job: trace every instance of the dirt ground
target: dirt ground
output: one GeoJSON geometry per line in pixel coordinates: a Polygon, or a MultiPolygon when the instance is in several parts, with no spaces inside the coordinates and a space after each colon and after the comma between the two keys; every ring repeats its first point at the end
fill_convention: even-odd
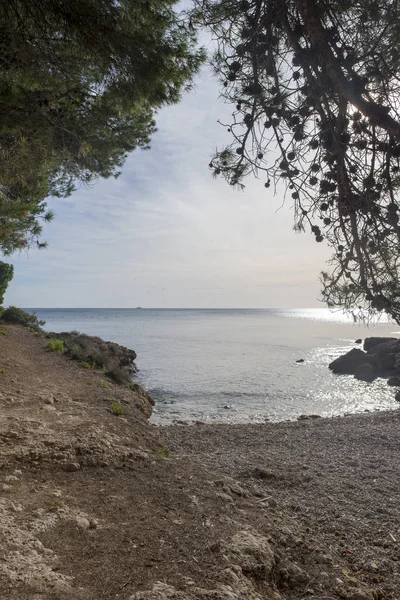
{"type": "Polygon", "coordinates": [[[400,600],[399,559],[399,413],[259,426],[182,426],[158,428],[145,420],[144,396],[106,381],[104,375],[48,350],[48,341],[18,327],[1,326],[0,343],[0,600],[293,600],[306,597],[322,600],[400,600]],[[124,414],[116,417],[111,406],[116,402],[124,406],[124,414]]]}

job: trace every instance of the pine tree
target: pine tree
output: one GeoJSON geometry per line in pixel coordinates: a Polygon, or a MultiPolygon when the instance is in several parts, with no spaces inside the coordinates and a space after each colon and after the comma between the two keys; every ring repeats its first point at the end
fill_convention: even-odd
{"type": "Polygon", "coordinates": [[[128,154],[137,148],[147,149],[155,129],[155,114],[162,106],[178,102],[182,91],[189,86],[203,59],[203,52],[195,48],[195,38],[185,21],[173,11],[175,0],[88,0],[11,0],[0,3],[0,205],[0,247],[6,254],[39,241],[41,217],[49,219],[44,200],[50,196],[69,196],[79,183],[93,183],[98,177],[117,177],[128,154]]]}
{"type": "Polygon", "coordinates": [[[232,121],[225,125],[232,134],[232,143],[213,157],[210,166],[215,176],[222,176],[233,186],[242,186],[246,177],[252,174],[261,177],[266,188],[283,184],[294,208],[297,230],[310,231],[317,243],[326,242],[332,249],[331,269],[329,273],[322,273],[323,297],[330,307],[339,306],[367,317],[378,311],[385,311],[400,324],[400,230],[399,226],[400,148],[400,67],[400,6],[393,0],[328,0],[321,2],[314,0],[224,0],[215,2],[195,0],[196,7],[192,14],[192,22],[209,27],[218,45],[212,64],[222,83],[222,95],[233,107],[232,121]]]}
{"type": "Polygon", "coordinates": [[[12,279],[14,274],[14,270],[13,266],[7,263],[0,261],[0,308],[3,303],[5,293],[9,284],[12,279]]]}

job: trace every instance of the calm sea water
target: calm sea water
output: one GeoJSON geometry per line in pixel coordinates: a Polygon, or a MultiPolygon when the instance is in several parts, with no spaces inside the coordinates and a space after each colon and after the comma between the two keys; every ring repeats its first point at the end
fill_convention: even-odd
{"type": "Polygon", "coordinates": [[[158,422],[185,421],[247,422],[294,419],[303,414],[317,414],[327,416],[371,410],[394,409],[398,407],[393,390],[388,388],[385,380],[378,380],[371,384],[355,381],[351,376],[335,376],[327,368],[329,362],[342,353],[355,346],[354,340],[370,335],[391,335],[400,333],[397,325],[382,324],[367,328],[354,324],[342,314],[324,309],[278,310],[129,309],[34,309],[39,318],[46,320],[45,329],[57,332],[75,330],[104,338],[132,348],[137,352],[138,378],[157,402],[152,419],[158,422]],[[297,365],[296,360],[302,358],[305,362],[297,365]]]}

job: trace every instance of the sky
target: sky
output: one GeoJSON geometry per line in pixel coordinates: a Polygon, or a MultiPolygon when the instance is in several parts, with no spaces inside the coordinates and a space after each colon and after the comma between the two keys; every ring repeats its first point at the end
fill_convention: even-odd
{"type": "Polygon", "coordinates": [[[250,178],[244,191],[233,190],[225,181],[212,178],[208,163],[215,147],[222,148],[229,139],[227,132],[216,122],[230,116],[231,109],[218,98],[218,86],[206,66],[197,78],[193,92],[184,95],[180,104],[160,111],[157,118],[158,130],[148,151],[136,151],[129,156],[118,179],[100,180],[91,189],[82,187],[69,198],[49,202],[55,213],[55,221],[45,226],[43,238],[49,242],[49,249],[14,255],[11,259],[15,269],[14,279],[6,295],[5,304],[26,307],[88,307],[227,308],[310,307],[321,306],[318,276],[329,256],[329,249],[323,244],[316,244],[311,234],[296,234],[293,230],[293,214],[290,197],[285,203],[282,191],[275,195],[272,188],[264,189],[264,181],[250,178]]]}

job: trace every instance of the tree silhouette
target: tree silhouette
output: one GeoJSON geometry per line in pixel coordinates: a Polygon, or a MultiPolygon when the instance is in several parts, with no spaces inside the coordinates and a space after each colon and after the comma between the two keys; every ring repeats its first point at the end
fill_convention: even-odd
{"type": "Polygon", "coordinates": [[[195,0],[195,9],[191,15],[193,23],[209,27],[218,45],[212,64],[221,81],[223,98],[233,105],[232,121],[224,124],[232,134],[232,143],[213,157],[210,167],[215,175],[224,177],[231,186],[242,186],[246,176],[253,175],[261,178],[266,188],[283,183],[294,207],[296,229],[310,231],[318,244],[325,241],[332,249],[331,270],[322,274],[322,296],[330,307],[339,306],[367,318],[378,311],[385,311],[400,324],[399,243],[400,239],[398,194],[400,183],[400,7],[396,1],[353,0],[224,0],[215,2],[195,0]]]}

